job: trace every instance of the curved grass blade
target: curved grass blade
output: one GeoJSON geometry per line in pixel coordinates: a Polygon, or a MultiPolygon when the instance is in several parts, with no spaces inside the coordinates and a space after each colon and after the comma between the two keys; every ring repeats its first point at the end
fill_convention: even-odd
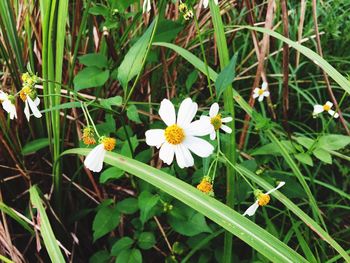
{"type": "Polygon", "coordinates": [[[30,193],[30,198],[31,202],[35,208],[37,208],[38,211],[40,216],[40,227],[41,231],[40,232],[44,242],[47,251],[52,262],[63,263],[65,262],[64,258],[60,250],[52,229],[48,218],[37,189],[36,186],[32,186],[29,191],[30,193]]]}
{"type": "MultiPolygon", "coordinates": [[[[256,224],[217,200],[202,193],[192,186],[162,171],[140,162],[113,152],[107,152],[104,161],[109,164],[136,176],[157,187],[163,191],[174,197],[201,213],[221,226],[245,242],[273,262],[307,262],[306,259],[282,242],[256,224]]],[[[91,149],[74,148],[66,151],[61,155],[74,154],[87,155],[91,149]]]]}

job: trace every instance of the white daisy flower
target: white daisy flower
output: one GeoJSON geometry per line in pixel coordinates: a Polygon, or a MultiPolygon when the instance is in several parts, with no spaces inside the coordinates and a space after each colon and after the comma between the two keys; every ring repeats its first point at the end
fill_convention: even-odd
{"type": "Polygon", "coordinates": [[[247,215],[249,216],[253,216],[258,208],[260,206],[264,206],[268,204],[270,200],[270,198],[269,194],[270,194],[280,188],[285,185],[285,182],[280,182],[277,187],[265,193],[264,193],[260,190],[258,190],[254,191],[254,194],[257,200],[244,212],[243,216],[247,215]]]}
{"type": "Polygon", "coordinates": [[[143,5],[143,13],[150,12],[151,8],[151,0],[144,0],[143,5]]]}
{"type": "Polygon", "coordinates": [[[161,118],[167,126],[166,130],[160,129],[152,129],[145,132],[146,142],[149,146],[155,146],[160,149],[159,156],[162,161],[169,165],[173,162],[174,156],[176,156],[176,160],[180,168],[190,167],[194,165],[194,160],[191,153],[192,152],[203,158],[210,156],[215,148],[211,144],[203,139],[196,137],[199,136],[204,136],[213,132],[213,127],[209,122],[202,120],[192,121],[196,114],[198,107],[197,103],[193,102],[189,97],[181,103],[178,113],[177,120],[174,105],[168,100],[164,98],[160,105],[159,114],[161,118]]]}
{"type": "Polygon", "coordinates": [[[37,97],[36,96],[33,102],[33,99],[31,97],[33,93],[35,94],[31,86],[24,86],[20,92],[20,97],[25,103],[24,112],[26,117],[29,122],[30,118],[30,110],[31,110],[33,114],[36,118],[40,118],[43,116],[42,115],[38,109],[38,107],[40,103],[40,99],[37,97]]]}
{"type": "Polygon", "coordinates": [[[216,131],[220,129],[221,129],[227,133],[232,133],[232,129],[226,125],[222,124],[225,123],[227,123],[232,121],[233,120],[232,117],[228,117],[222,118],[220,113],[219,115],[219,107],[218,103],[215,103],[210,107],[209,116],[201,116],[201,120],[204,120],[208,122],[212,125],[214,130],[210,133],[210,138],[211,140],[215,140],[216,136],[216,131]]]}
{"type": "Polygon", "coordinates": [[[331,109],[333,105],[333,103],[329,101],[328,101],[323,105],[315,105],[314,107],[313,116],[317,116],[319,114],[325,111],[326,111],[332,116],[335,118],[338,118],[339,116],[339,114],[335,112],[335,111],[331,109]]]}
{"type": "Polygon", "coordinates": [[[10,114],[10,119],[12,120],[15,118],[17,118],[17,114],[16,109],[14,102],[14,97],[2,91],[0,91],[0,101],[5,111],[10,114]]]}
{"type": "Polygon", "coordinates": [[[106,151],[112,151],[115,147],[116,143],[116,139],[108,137],[101,137],[100,142],[101,143],[94,148],[90,151],[90,152],[86,157],[84,164],[88,169],[94,172],[99,172],[102,170],[103,166],[104,159],[106,151]]]}
{"type": "Polygon", "coordinates": [[[253,91],[253,98],[256,99],[257,97],[259,102],[263,101],[264,97],[267,97],[271,94],[269,93],[271,92],[267,91],[267,88],[268,84],[265,82],[264,81],[261,88],[255,88],[253,91]]]}
{"type": "MultiPolygon", "coordinates": [[[[209,4],[209,0],[204,0],[203,3],[203,7],[206,8],[207,8],[209,4]]],[[[217,6],[218,4],[218,0],[214,0],[214,2],[217,6]]]]}

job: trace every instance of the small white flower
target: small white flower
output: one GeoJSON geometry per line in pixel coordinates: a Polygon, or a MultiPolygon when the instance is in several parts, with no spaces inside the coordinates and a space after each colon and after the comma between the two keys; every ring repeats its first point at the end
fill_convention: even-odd
{"type": "Polygon", "coordinates": [[[285,182],[280,182],[277,187],[263,194],[261,190],[256,190],[254,193],[257,200],[244,212],[243,216],[247,215],[249,216],[253,216],[258,208],[260,206],[264,206],[268,204],[270,200],[270,198],[269,194],[270,194],[280,188],[285,185],[285,182]]]}
{"type": "Polygon", "coordinates": [[[226,125],[222,124],[225,123],[227,123],[232,121],[232,117],[228,117],[222,118],[220,113],[219,115],[219,107],[218,103],[215,103],[210,107],[209,116],[201,116],[201,120],[204,120],[208,122],[212,125],[214,130],[210,133],[210,138],[211,140],[215,140],[216,136],[216,131],[220,129],[221,129],[227,133],[232,133],[232,129],[226,125]]]}
{"type": "Polygon", "coordinates": [[[162,161],[169,165],[173,162],[174,156],[176,156],[176,160],[180,168],[190,167],[194,165],[194,160],[191,153],[192,152],[199,156],[204,158],[210,156],[215,148],[210,143],[195,136],[204,136],[213,132],[213,127],[209,122],[202,120],[192,121],[196,114],[198,107],[197,103],[193,102],[189,97],[181,103],[178,113],[177,120],[174,105],[168,100],[164,98],[160,105],[159,114],[161,118],[167,126],[166,130],[160,129],[152,129],[145,132],[146,142],[149,146],[155,146],[160,149],[159,156],[162,161]]]}
{"type": "Polygon", "coordinates": [[[268,86],[266,82],[263,82],[262,87],[260,88],[255,88],[253,91],[253,98],[256,99],[257,97],[259,102],[263,101],[264,97],[268,97],[270,94],[269,90],[268,92],[267,90],[267,86],[268,86]]]}
{"type": "MultiPolygon", "coordinates": [[[[209,0],[204,0],[203,3],[203,7],[206,8],[207,8],[209,4],[209,0]]],[[[214,0],[214,2],[217,6],[218,4],[218,0],[214,0]]]]}
{"type": "Polygon", "coordinates": [[[333,103],[329,101],[328,101],[323,105],[315,105],[314,107],[313,116],[316,116],[324,111],[326,111],[332,116],[335,118],[338,118],[339,116],[339,114],[335,112],[335,111],[331,109],[333,105],[333,103]]]}
{"type": "Polygon", "coordinates": [[[113,138],[107,137],[101,137],[100,142],[100,144],[93,148],[87,156],[84,162],[84,165],[90,170],[94,172],[99,172],[102,170],[103,166],[104,159],[106,151],[111,151],[115,148],[116,142],[117,141],[113,138]]]}
{"type": "Polygon", "coordinates": [[[31,110],[33,114],[36,118],[41,118],[42,116],[41,112],[38,109],[38,107],[40,103],[40,100],[37,96],[34,100],[34,101],[29,97],[31,96],[27,96],[25,102],[24,112],[26,117],[29,122],[30,118],[30,111],[31,110]],[[28,109],[30,108],[30,110],[28,109]]]}
{"type": "Polygon", "coordinates": [[[18,117],[17,116],[16,108],[11,99],[9,95],[6,93],[2,91],[0,91],[0,102],[1,102],[3,107],[6,112],[10,114],[10,119],[13,120],[13,119],[18,117]]]}
{"type": "Polygon", "coordinates": [[[143,13],[150,12],[151,8],[151,0],[144,0],[143,5],[143,13]]]}

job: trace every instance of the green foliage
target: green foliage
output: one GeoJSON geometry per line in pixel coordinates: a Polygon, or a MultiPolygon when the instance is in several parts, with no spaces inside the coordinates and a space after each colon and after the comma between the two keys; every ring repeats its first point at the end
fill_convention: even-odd
{"type": "Polygon", "coordinates": [[[25,155],[27,155],[35,153],[40,150],[50,145],[48,144],[50,143],[48,138],[40,138],[42,139],[37,139],[30,142],[23,146],[22,150],[22,154],[25,155]]]}
{"type": "Polygon", "coordinates": [[[93,237],[94,241],[95,241],[108,233],[118,226],[120,221],[120,213],[117,208],[117,206],[113,205],[104,204],[99,207],[95,217],[93,221],[93,227],[92,225],[93,233],[93,237]]]}

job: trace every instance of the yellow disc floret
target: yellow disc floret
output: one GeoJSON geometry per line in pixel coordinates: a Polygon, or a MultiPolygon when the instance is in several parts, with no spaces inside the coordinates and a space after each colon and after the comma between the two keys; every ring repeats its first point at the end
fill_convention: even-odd
{"type": "Polygon", "coordinates": [[[259,89],[258,93],[259,95],[263,95],[264,91],[263,89],[259,89]]]}
{"type": "Polygon", "coordinates": [[[201,182],[197,185],[197,189],[204,193],[208,194],[212,192],[213,188],[212,184],[211,184],[209,179],[205,177],[204,177],[201,182]]]}
{"type": "Polygon", "coordinates": [[[327,104],[325,104],[324,106],[323,104],[323,109],[326,111],[328,111],[332,108],[327,104]]]}
{"type": "Polygon", "coordinates": [[[104,149],[108,151],[112,151],[115,148],[116,144],[116,140],[115,138],[107,137],[102,137],[101,142],[104,146],[104,149]]]}
{"type": "Polygon", "coordinates": [[[270,200],[270,196],[268,194],[264,194],[263,193],[259,194],[257,198],[258,198],[258,202],[259,206],[264,206],[268,204],[270,200]]]}
{"type": "Polygon", "coordinates": [[[166,128],[164,133],[166,141],[171,144],[175,145],[179,144],[184,140],[185,136],[184,130],[182,128],[175,124],[171,125],[166,128]]]}
{"type": "Polygon", "coordinates": [[[222,125],[222,121],[221,114],[219,114],[211,118],[211,123],[213,126],[215,130],[219,130],[222,125]]]}
{"type": "Polygon", "coordinates": [[[27,96],[31,94],[32,92],[32,88],[29,86],[24,86],[21,90],[19,96],[20,94],[20,98],[23,99],[21,100],[25,102],[27,98],[27,96]]]}
{"type": "Polygon", "coordinates": [[[83,128],[83,134],[82,139],[85,145],[92,145],[96,144],[96,141],[94,137],[94,131],[90,126],[83,128]]]}

